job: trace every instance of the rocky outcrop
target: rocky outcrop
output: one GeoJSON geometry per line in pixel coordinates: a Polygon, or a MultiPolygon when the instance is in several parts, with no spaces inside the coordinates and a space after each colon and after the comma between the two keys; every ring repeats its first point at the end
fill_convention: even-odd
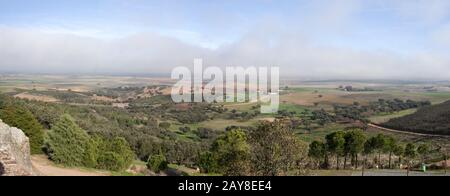
{"type": "Polygon", "coordinates": [[[0,175],[7,176],[25,176],[34,175],[31,162],[30,155],[30,151],[29,140],[21,130],[16,128],[10,127],[4,123],[0,119],[0,175]]]}

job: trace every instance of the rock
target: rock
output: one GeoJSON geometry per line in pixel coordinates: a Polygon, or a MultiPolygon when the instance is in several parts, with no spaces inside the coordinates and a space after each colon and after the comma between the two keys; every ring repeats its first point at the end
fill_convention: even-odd
{"type": "Polygon", "coordinates": [[[30,151],[29,140],[23,132],[19,129],[11,127],[4,123],[0,119],[0,175],[9,176],[27,176],[34,175],[30,155],[30,151]]]}

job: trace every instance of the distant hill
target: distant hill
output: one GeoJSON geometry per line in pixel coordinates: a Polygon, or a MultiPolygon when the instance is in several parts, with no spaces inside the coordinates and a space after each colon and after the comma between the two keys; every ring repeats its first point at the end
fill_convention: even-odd
{"type": "Polygon", "coordinates": [[[441,104],[430,106],[424,107],[420,109],[415,113],[402,117],[393,119],[381,125],[383,126],[392,129],[428,134],[450,135],[450,101],[441,104]]]}

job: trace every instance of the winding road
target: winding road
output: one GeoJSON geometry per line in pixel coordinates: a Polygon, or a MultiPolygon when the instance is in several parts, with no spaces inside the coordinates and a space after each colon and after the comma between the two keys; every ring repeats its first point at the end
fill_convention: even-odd
{"type": "Polygon", "coordinates": [[[369,122],[368,126],[374,128],[389,132],[405,134],[413,135],[417,136],[432,137],[449,138],[450,138],[450,136],[446,135],[427,134],[420,133],[416,133],[408,131],[403,131],[381,127],[381,126],[370,123],[369,122]]]}

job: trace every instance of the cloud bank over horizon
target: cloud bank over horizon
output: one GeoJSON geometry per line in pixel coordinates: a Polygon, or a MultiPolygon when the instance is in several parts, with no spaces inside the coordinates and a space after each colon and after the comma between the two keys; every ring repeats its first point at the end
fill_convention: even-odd
{"type": "MultiPolygon", "coordinates": [[[[203,58],[206,66],[279,66],[282,76],[296,77],[300,79],[419,79],[450,80],[450,1],[440,0],[389,1],[385,0],[373,1],[354,0],[332,1],[328,0],[310,1],[283,1],[259,0],[242,2],[233,0],[216,4],[200,3],[196,0],[180,2],[198,5],[202,12],[198,14],[193,8],[177,6],[176,2],[168,1],[157,5],[146,5],[140,0],[126,1],[116,0],[117,5],[103,4],[99,1],[94,14],[74,10],[78,14],[88,17],[94,17],[93,22],[83,17],[73,18],[52,12],[48,17],[37,17],[38,10],[24,16],[27,22],[19,20],[20,11],[16,14],[8,13],[4,7],[13,7],[14,3],[0,2],[0,25],[0,72],[47,73],[135,74],[169,73],[173,68],[179,66],[192,66],[194,58],[203,58]],[[115,13],[109,21],[105,10],[115,13]],[[143,14],[156,10],[161,10],[150,15],[143,14]],[[58,17],[62,18],[57,22],[50,20],[58,17]],[[103,17],[107,18],[102,21],[95,21],[103,17]],[[35,18],[34,22],[30,23],[31,18],[35,18]]],[[[66,5],[60,5],[50,10],[63,10],[66,5]]]]}

